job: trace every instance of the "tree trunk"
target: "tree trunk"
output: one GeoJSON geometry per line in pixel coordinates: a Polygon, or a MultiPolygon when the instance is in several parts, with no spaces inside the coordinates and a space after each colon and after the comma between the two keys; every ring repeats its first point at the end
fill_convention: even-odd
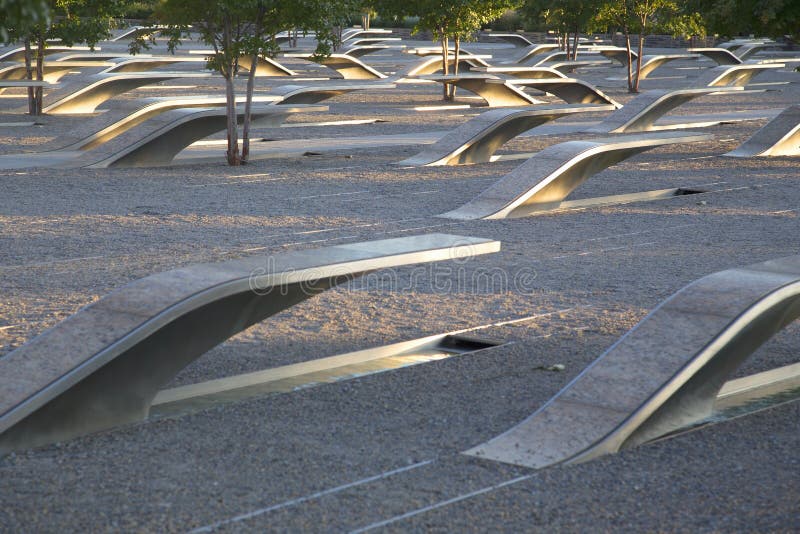
{"type": "Polygon", "coordinates": [[[234,86],[234,78],[237,65],[236,60],[232,53],[231,24],[230,18],[226,17],[223,24],[223,60],[220,66],[220,70],[225,80],[226,96],[227,138],[227,150],[226,155],[228,164],[232,166],[237,166],[241,163],[240,158],[238,144],[238,131],[236,101],[234,86]]]}
{"type": "MultiPolygon", "coordinates": [[[[36,81],[43,81],[44,53],[46,43],[44,35],[41,35],[38,40],[38,43],[36,59],[36,81]]],[[[43,87],[36,87],[34,90],[34,111],[33,115],[41,115],[43,107],[43,87]]]]}
{"type": "Polygon", "coordinates": [[[634,80],[634,84],[632,92],[637,93],[639,92],[639,87],[641,68],[642,64],[644,43],[645,39],[644,34],[639,34],[638,51],[638,57],[636,63],[636,74],[634,80]]]}
{"type": "Polygon", "coordinates": [[[573,44],[572,56],[571,58],[572,60],[576,60],[578,51],[579,35],[578,29],[576,26],[575,30],[573,44]]]}
{"type": "Polygon", "coordinates": [[[232,166],[237,166],[241,163],[238,146],[238,136],[237,113],[233,79],[233,75],[231,74],[225,77],[226,93],[227,131],[227,150],[226,155],[228,164],[232,166]]]}
{"type": "Polygon", "coordinates": [[[247,163],[249,157],[250,131],[251,113],[253,96],[255,79],[255,75],[258,63],[258,54],[252,56],[252,60],[248,77],[246,91],[246,96],[243,123],[242,142],[242,150],[241,159],[242,163],[247,163]]]}
{"type": "Polygon", "coordinates": [[[362,27],[365,31],[370,29],[370,24],[371,14],[368,12],[362,14],[362,27]]]}
{"type": "Polygon", "coordinates": [[[571,55],[571,45],[569,37],[569,34],[564,34],[564,44],[563,48],[566,52],[566,53],[568,60],[571,55]]]}
{"type": "MultiPolygon", "coordinates": [[[[256,50],[251,59],[250,69],[248,75],[243,123],[242,144],[242,154],[241,159],[243,163],[247,163],[249,157],[250,131],[251,113],[255,79],[258,63],[260,50],[256,50]]],[[[265,15],[265,7],[259,7],[253,33],[253,37],[257,40],[262,39],[262,22],[265,15]]],[[[274,33],[272,39],[274,43],[274,33]]]]}
{"type": "MultiPolygon", "coordinates": [[[[444,33],[444,29],[441,29],[441,42],[442,52],[443,72],[444,76],[449,74],[449,51],[448,49],[449,45],[448,38],[446,33],[444,33]]],[[[445,101],[450,100],[449,95],[449,89],[448,84],[444,83],[443,86],[443,98],[445,101]]]]}
{"type": "MultiPolygon", "coordinates": [[[[26,72],[26,80],[33,80],[32,52],[30,38],[26,38],[24,42],[24,56],[26,72]]],[[[31,115],[35,115],[34,96],[34,88],[30,85],[27,90],[29,113],[31,115]]]]}
{"type": "MultiPolygon", "coordinates": [[[[460,45],[460,36],[456,34],[454,37],[454,64],[453,71],[454,75],[459,75],[460,45]]],[[[449,100],[454,100],[455,98],[457,86],[453,84],[450,84],[449,100]]]]}
{"type": "Polygon", "coordinates": [[[625,35],[626,49],[628,61],[627,68],[627,76],[628,88],[629,92],[634,92],[633,88],[632,69],[633,67],[631,49],[630,35],[626,29],[625,35]]]}

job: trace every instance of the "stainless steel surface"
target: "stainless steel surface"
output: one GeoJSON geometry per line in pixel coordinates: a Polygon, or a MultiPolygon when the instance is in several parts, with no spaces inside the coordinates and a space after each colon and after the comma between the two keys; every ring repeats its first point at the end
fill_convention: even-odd
{"type": "Polygon", "coordinates": [[[473,200],[455,210],[440,215],[441,217],[467,220],[523,217],[534,213],[556,209],[572,191],[594,174],[629,157],[654,147],[671,144],[705,141],[713,137],[706,134],[689,134],[677,132],[664,134],[634,135],[588,141],[572,141],[550,146],[535,155],[525,163],[512,171],[473,200]]]}
{"type": "Polygon", "coordinates": [[[554,397],[527,419],[507,432],[466,452],[480,457],[539,468],[558,463],[582,462],[648,441],[712,416],[720,390],[732,372],[761,345],[800,315],[800,256],[794,256],[711,274],[685,287],[663,302],[554,397]]]}
{"type": "Polygon", "coordinates": [[[45,99],[48,103],[43,109],[43,113],[54,114],[77,114],[94,112],[99,105],[113,97],[136,88],[169,80],[174,80],[184,78],[210,78],[212,74],[198,73],[166,73],[99,74],[89,78],[89,83],[82,82],[67,85],[55,93],[46,95],[45,99]]]}
{"type": "Polygon", "coordinates": [[[800,156],[800,105],[795,105],[787,108],[758,131],[749,139],[734,150],[723,155],[725,156],[734,157],[800,156]]]}
{"type": "Polygon", "coordinates": [[[487,111],[461,125],[416,155],[396,163],[398,165],[425,166],[471,164],[491,161],[494,153],[509,140],[532,128],[563,116],[578,113],[603,111],[615,109],[610,105],[556,105],[552,106],[538,106],[518,109],[508,108],[487,111]]]}
{"type": "Polygon", "coordinates": [[[275,256],[247,258],[221,263],[196,265],[148,276],[114,291],[0,359],[0,453],[57,441],[146,418],[154,396],[178,371],[215,346],[253,324],[336,285],[375,270],[411,264],[469,257],[499,251],[499,241],[443,234],[427,235],[350,244],[313,250],[297,251],[275,256]]]}
{"type": "MultiPolygon", "coordinates": [[[[96,168],[117,167],[143,167],[169,164],[177,154],[194,142],[227,128],[227,109],[222,106],[201,108],[180,108],[167,111],[150,120],[158,120],[158,129],[150,132],[143,131],[144,136],[134,140],[132,135],[107,150],[103,150],[103,156],[110,152],[114,152],[105,157],[100,156],[100,150],[95,150],[87,154],[86,158],[95,158],[96,162],[89,166],[96,168]]],[[[253,105],[251,112],[252,127],[278,127],[291,113],[304,112],[321,112],[329,110],[327,106],[315,105],[298,106],[253,105]]],[[[244,108],[240,104],[237,109],[237,120],[241,122],[244,118],[244,108]]],[[[108,146],[108,140],[104,144],[108,146]]]]}
{"type": "MultiPolygon", "coordinates": [[[[591,127],[584,131],[595,133],[636,133],[660,129],[653,124],[670,111],[698,97],[734,91],[743,91],[743,87],[731,86],[716,88],[702,87],[674,90],[657,90],[644,92],[628,102],[620,109],[607,116],[600,124],[591,127]]],[[[672,128],[680,128],[685,124],[671,125],[672,128]]],[[[686,122],[685,127],[691,126],[691,122],[686,122]]]]}

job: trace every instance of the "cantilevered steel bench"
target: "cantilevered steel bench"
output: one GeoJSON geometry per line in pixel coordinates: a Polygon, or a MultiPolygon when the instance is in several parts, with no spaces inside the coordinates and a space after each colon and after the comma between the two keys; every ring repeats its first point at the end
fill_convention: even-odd
{"type": "Polygon", "coordinates": [[[0,359],[0,454],[58,441],[147,418],[152,399],[181,369],[215,346],[256,323],[328,289],[372,271],[411,264],[469,257],[499,251],[499,241],[442,234],[427,235],[352,244],[216,263],[195,265],[157,274],[129,283],[95,302],[0,359]]]}
{"type": "MultiPolygon", "coordinates": [[[[399,71],[390,79],[400,81],[406,80],[413,81],[417,77],[441,72],[443,60],[441,55],[435,56],[424,57],[421,61],[412,64],[399,71]]],[[[491,66],[484,59],[489,56],[476,56],[472,55],[467,57],[460,57],[458,64],[459,72],[468,72],[476,68],[486,68],[491,66]]],[[[455,66],[455,58],[452,56],[448,56],[448,68],[451,69],[455,66]]]]}
{"type": "MultiPolygon", "coordinates": [[[[629,58],[627,49],[622,47],[602,47],[596,52],[606,58],[620,63],[624,68],[629,64],[629,58]]],[[[636,61],[638,57],[638,53],[632,50],[630,52],[630,61],[636,61]]]]}
{"type": "MultiPolygon", "coordinates": [[[[163,112],[99,145],[67,165],[72,166],[89,166],[95,168],[118,167],[139,167],[163,165],[169,164],[177,154],[193,143],[220,131],[224,131],[227,126],[227,112],[223,106],[202,108],[180,108],[163,112]]],[[[313,105],[308,106],[270,105],[258,104],[251,108],[252,126],[266,128],[280,126],[290,114],[301,112],[320,112],[327,111],[327,106],[313,105]]],[[[244,117],[243,106],[239,104],[237,112],[238,120],[242,122],[244,117]]]]}
{"type": "Polygon", "coordinates": [[[795,105],[787,108],[758,131],[749,139],[742,144],[737,149],[722,155],[730,157],[800,156],[800,105],[795,105]]]}
{"type": "Polygon", "coordinates": [[[721,47],[713,48],[689,48],[687,52],[701,54],[716,62],[719,65],[736,65],[741,64],[762,49],[775,46],[775,43],[767,43],[761,42],[757,43],[750,42],[737,45],[738,51],[734,52],[733,49],[729,49],[721,47]]]}
{"type": "Polygon", "coordinates": [[[415,156],[395,163],[406,166],[429,166],[471,164],[491,161],[494,154],[503,144],[522,133],[542,124],[570,114],[611,110],[616,109],[611,105],[555,105],[553,106],[538,106],[523,108],[506,108],[487,111],[471,119],[450,132],[415,156]]]}
{"type": "Polygon", "coordinates": [[[698,423],[712,415],[720,391],[734,370],[761,345],[800,316],[800,256],[793,256],[711,274],[688,285],[663,302],[556,395],[527,419],[505,433],[465,452],[478,457],[537,468],[563,463],[577,463],[638,445],[689,425],[698,423]]]}
{"type": "Polygon", "coordinates": [[[451,84],[478,95],[486,101],[489,107],[514,106],[521,106],[544,103],[527,94],[523,90],[510,84],[508,80],[503,80],[489,74],[475,74],[467,73],[455,75],[431,75],[419,76],[420,79],[428,80],[446,84],[451,84]]]}
{"type": "Polygon", "coordinates": [[[392,30],[375,28],[366,30],[355,28],[342,33],[341,41],[345,43],[357,38],[361,39],[364,38],[387,38],[392,32],[392,30]]]}
{"type": "Polygon", "coordinates": [[[522,35],[515,33],[483,33],[479,36],[498,39],[507,43],[514,45],[515,47],[522,48],[536,46],[532,42],[522,35]]]}
{"type": "Polygon", "coordinates": [[[728,49],[722,48],[716,48],[702,47],[700,48],[689,48],[686,50],[690,53],[700,54],[710,59],[719,65],[737,65],[743,63],[741,59],[728,49]]]}
{"type": "Polygon", "coordinates": [[[607,60],[567,60],[563,61],[544,61],[536,63],[535,66],[552,68],[566,74],[566,73],[570,73],[580,68],[591,67],[603,67],[611,64],[611,62],[607,60]]]}
{"type": "Polygon", "coordinates": [[[769,70],[782,68],[786,65],[779,63],[745,63],[737,65],[713,67],[700,76],[695,82],[695,86],[708,86],[717,87],[729,85],[745,86],[757,75],[769,70]]]}
{"type": "Polygon", "coordinates": [[[534,213],[557,209],[571,192],[593,175],[632,156],[655,147],[673,144],[704,141],[713,137],[705,134],[668,133],[662,134],[632,135],[582,141],[571,141],[551,146],[536,154],[523,164],[509,173],[473,200],[455,210],[440,215],[440,217],[465,220],[484,219],[497,219],[523,217],[534,213]]]}
{"type": "MultiPolygon", "coordinates": [[[[673,90],[653,90],[642,93],[608,116],[600,123],[583,131],[593,133],[634,133],[661,129],[654,123],[668,112],[696,98],[707,95],[732,92],[743,91],[742,87],[735,86],[725,87],[701,87],[673,90]]],[[[671,130],[681,126],[670,125],[671,130]]]]}
{"type": "Polygon", "coordinates": [[[147,72],[159,67],[187,62],[194,63],[206,63],[206,58],[195,56],[150,56],[148,57],[131,57],[119,58],[109,61],[113,64],[101,72],[106,73],[122,73],[147,72]]]}
{"type": "MultiPolygon", "coordinates": [[[[24,61],[25,50],[24,47],[19,47],[0,54],[0,62],[7,62],[14,61],[19,62],[24,61]]],[[[85,51],[89,51],[90,47],[80,46],[69,47],[61,46],[47,46],[44,51],[45,56],[66,52],[85,51]]],[[[38,47],[32,47],[32,51],[36,51],[38,47]]],[[[100,47],[93,49],[96,50],[100,50],[100,47]]]]}
{"type": "MultiPolygon", "coordinates": [[[[107,62],[81,61],[48,61],[43,66],[43,80],[49,83],[54,83],[70,72],[79,69],[96,69],[97,74],[103,69],[114,64],[107,62]]],[[[24,65],[12,65],[0,69],[0,80],[25,80],[27,75],[27,70],[24,65]]]]}
{"type": "Polygon", "coordinates": [[[497,63],[500,65],[522,65],[526,63],[535,56],[555,50],[559,48],[559,44],[551,44],[534,44],[527,47],[517,56],[511,60],[497,63]]]}
{"type": "Polygon", "coordinates": [[[341,49],[341,53],[344,53],[352,57],[359,58],[372,53],[394,49],[395,47],[388,45],[359,45],[357,46],[350,46],[341,49]]]}
{"type": "Polygon", "coordinates": [[[298,53],[285,54],[283,57],[296,58],[312,61],[325,66],[339,73],[345,79],[361,80],[370,79],[385,79],[388,75],[381,73],[363,62],[357,58],[346,54],[332,54],[326,57],[316,58],[312,54],[298,53]]]}
{"type": "Polygon", "coordinates": [[[280,98],[276,103],[283,104],[312,104],[320,102],[336,96],[354,91],[367,90],[367,91],[376,90],[394,89],[397,86],[393,83],[382,82],[362,83],[356,83],[339,82],[316,85],[284,85],[276,87],[271,90],[271,96],[276,96],[280,98]]]}
{"type": "Polygon", "coordinates": [[[568,103],[575,104],[610,104],[618,108],[623,106],[606,95],[596,87],[589,83],[582,80],[571,78],[533,78],[529,79],[521,78],[520,79],[498,80],[488,80],[488,84],[504,83],[516,87],[527,87],[552,94],[568,103]]]}
{"type": "Polygon", "coordinates": [[[102,103],[115,96],[140,87],[165,81],[186,78],[211,78],[213,74],[199,73],[175,73],[165,72],[160,73],[99,74],[89,77],[88,83],[84,81],[67,84],[60,89],[46,95],[47,104],[43,109],[43,113],[56,114],[71,114],[92,113],[102,103]]]}
{"type": "MultiPolygon", "coordinates": [[[[259,56],[257,64],[256,77],[272,77],[295,76],[298,74],[274,59],[263,56],[259,56]]],[[[252,62],[252,56],[244,55],[239,57],[238,65],[241,72],[249,72],[249,68],[252,62]]],[[[203,55],[207,57],[211,57],[216,53],[212,50],[194,49],[187,52],[191,55],[203,55]]]]}
{"type": "MultiPolygon", "coordinates": [[[[78,131],[73,130],[71,137],[76,140],[65,145],[61,143],[60,150],[88,150],[98,147],[144,122],[160,114],[176,109],[222,107],[226,105],[226,96],[194,96],[181,98],[169,97],[156,97],[138,100],[131,102],[120,102],[100,115],[92,118],[86,126],[93,129],[89,131],[78,127],[78,131]]],[[[252,102],[257,104],[272,103],[279,101],[282,97],[270,95],[255,95],[252,102]]],[[[143,138],[146,134],[140,133],[133,138],[143,138]]],[[[242,105],[245,98],[241,97],[236,100],[242,105]]],[[[161,126],[151,126],[153,130],[161,126]]]]}
{"type": "Polygon", "coordinates": [[[657,55],[644,55],[642,58],[642,63],[640,68],[639,79],[645,79],[656,69],[668,62],[679,60],[690,60],[697,59],[700,55],[692,54],[661,54],[657,55]]]}
{"type": "Polygon", "coordinates": [[[548,67],[507,66],[502,66],[498,67],[482,67],[470,69],[476,73],[496,75],[506,75],[528,79],[549,78],[567,78],[567,76],[558,70],[548,67]]]}

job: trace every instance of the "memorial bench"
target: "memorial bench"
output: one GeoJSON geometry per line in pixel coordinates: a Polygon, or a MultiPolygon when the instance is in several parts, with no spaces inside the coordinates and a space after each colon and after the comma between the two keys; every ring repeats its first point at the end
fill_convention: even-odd
{"type": "Polygon", "coordinates": [[[715,404],[730,375],[761,345],[800,316],[800,256],[792,256],[711,274],[688,285],[664,301],[557,394],[522,423],[465,453],[477,457],[536,468],[563,463],[577,463],[635,446],[704,420],[713,414],[715,404]]]}
{"type": "Polygon", "coordinates": [[[714,136],[703,134],[675,133],[618,136],[611,138],[564,142],[546,148],[509,173],[471,201],[457,209],[440,215],[440,217],[465,220],[514,218],[527,216],[534,213],[558,209],[569,194],[593,175],[632,156],[659,146],[705,141],[714,136]]]}
{"type": "Polygon", "coordinates": [[[536,106],[524,108],[507,108],[491,110],[480,114],[451,131],[416,155],[396,163],[396,165],[413,166],[429,166],[471,164],[492,161],[492,157],[497,150],[509,140],[537,126],[564,116],[579,113],[606,111],[616,109],[610,105],[555,105],[553,106],[536,106]]]}
{"type": "Polygon", "coordinates": [[[736,149],[723,155],[730,157],[747,157],[800,156],[800,105],[795,105],[787,108],[758,131],[736,149]]]}
{"type": "Polygon", "coordinates": [[[499,241],[442,234],[425,235],[335,246],[217,263],[193,265],[153,275],[131,282],[78,311],[72,316],[0,358],[0,454],[46,444],[146,419],[154,397],[179,371],[218,344],[262,320],[337,285],[379,269],[480,255],[499,251],[499,241]]]}
{"type": "Polygon", "coordinates": [[[84,114],[94,112],[99,105],[111,98],[137,88],[170,80],[185,79],[211,78],[213,75],[209,73],[176,73],[165,72],[161,73],[144,73],[100,74],[94,75],[85,80],[64,85],[61,89],[47,94],[45,98],[47,103],[43,109],[43,113],[54,114],[84,114]]]}
{"type": "MultiPolygon", "coordinates": [[[[121,167],[143,167],[169,164],[177,154],[193,143],[227,128],[227,109],[222,106],[199,108],[178,108],[163,112],[99,145],[74,161],[68,163],[68,166],[86,166],[94,168],[121,167]]],[[[312,105],[281,106],[258,104],[251,108],[251,127],[256,128],[268,128],[280,126],[290,114],[301,112],[320,112],[327,111],[327,106],[312,105]]],[[[237,108],[237,118],[240,124],[244,117],[244,106],[240,105],[237,108]]]]}

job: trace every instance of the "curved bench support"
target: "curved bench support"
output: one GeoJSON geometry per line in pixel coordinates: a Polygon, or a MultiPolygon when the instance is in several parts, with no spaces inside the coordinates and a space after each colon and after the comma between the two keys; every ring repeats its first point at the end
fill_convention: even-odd
{"type": "Polygon", "coordinates": [[[466,452],[472,455],[504,462],[538,468],[560,463],[577,463],[640,444],[711,416],[718,392],[732,372],[761,345],[800,315],[800,255],[711,274],[687,286],[662,303],[554,397],[527,419],[507,432],[466,452]]]}
{"type": "Polygon", "coordinates": [[[491,161],[492,155],[509,140],[537,126],[569,114],[613,110],[613,105],[563,105],[561,106],[539,106],[519,109],[509,108],[492,110],[482,113],[453,130],[415,156],[396,163],[397,165],[416,166],[429,166],[471,164],[491,161]]]}
{"type": "Polygon", "coordinates": [[[657,68],[668,62],[683,59],[696,59],[700,56],[694,54],[690,55],[686,54],[666,54],[664,55],[644,55],[642,63],[639,78],[644,79],[657,68]]]}
{"type": "Polygon", "coordinates": [[[563,200],[575,189],[593,175],[634,155],[658,146],[707,140],[713,137],[705,134],[691,135],[683,133],[669,133],[619,137],[587,141],[571,141],[551,146],[543,150],[515,169],[477,197],[460,208],[440,215],[440,217],[466,220],[483,219],[497,219],[523,217],[533,213],[557,209],[563,200]]]}
{"type": "Polygon", "coordinates": [[[637,96],[628,102],[621,108],[607,116],[600,124],[589,128],[583,131],[594,133],[633,133],[650,131],[655,130],[654,123],[668,112],[696,98],[706,95],[739,91],[743,91],[742,87],[734,86],[717,88],[703,87],[675,90],[658,90],[648,91],[637,96]]]}
{"type": "Polygon", "coordinates": [[[757,75],[769,69],[782,68],[786,65],[780,63],[758,64],[753,64],[748,63],[739,65],[715,67],[711,69],[698,79],[696,86],[718,87],[731,85],[736,86],[745,86],[757,75]]]}
{"type": "Polygon", "coordinates": [[[0,359],[0,454],[53,442],[145,419],[155,394],[183,368],[210,349],[248,327],[336,285],[378,269],[479,255],[499,250],[499,241],[442,234],[432,234],[299,251],[275,256],[240,259],[221,263],[195,265],[149,276],[114,291],[0,359]]]}
{"type": "Polygon", "coordinates": [[[522,90],[514,86],[507,80],[502,80],[486,74],[462,75],[427,75],[420,78],[446,84],[451,84],[478,95],[486,101],[489,107],[520,106],[544,103],[527,94],[522,90]]]}
{"type": "Polygon", "coordinates": [[[537,90],[552,94],[570,104],[608,104],[612,105],[616,108],[620,108],[623,106],[606,95],[596,87],[582,80],[566,78],[526,79],[514,79],[503,81],[489,81],[494,84],[506,82],[508,84],[515,87],[520,86],[533,88],[537,90]]]}
{"type": "Polygon", "coordinates": [[[728,157],[783,156],[800,156],[800,105],[794,105],[785,110],[759,130],[749,139],[736,149],[723,155],[728,157]]]}
{"type": "Polygon", "coordinates": [[[166,73],[151,73],[117,74],[96,75],[92,77],[93,81],[87,85],[83,83],[66,86],[56,94],[47,94],[47,100],[52,102],[43,108],[43,112],[50,114],[81,114],[94,112],[99,105],[113,97],[139,87],[176,79],[189,78],[210,78],[212,74],[198,73],[166,73]]]}
{"type": "Polygon", "coordinates": [[[379,72],[355,57],[345,54],[334,54],[321,58],[317,59],[311,54],[285,54],[285,57],[298,58],[318,63],[338,72],[345,79],[361,80],[376,79],[384,79],[388,77],[384,74],[379,72]]]}
{"type": "Polygon", "coordinates": [[[690,53],[700,54],[710,59],[719,65],[723,66],[732,65],[737,65],[743,63],[743,61],[729,50],[724,48],[689,48],[686,50],[690,53]]]}
{"type": "MultiPolygon", "coordinates": [[[[176,155],[194,142],[226,129],[227,123],[226,109],[222,107],[207,108],[185,108],[170,110],[149,119],[163,126],[144,135],[133,130],[119,136],[114,141],[105,143],[95,150],[89,152],[75,164],[85,165],[85,160],[92,160],[91,168],[156,166],[169,164],[176,155]]],[[[289,114],[300,112],[319,112],[328,110],[328,106],[280,106],[268,105],[253,106],[251,113],[253,127],[277,127],[285,121],[289,114]]],[[[240,122],[244,119],[243,107],[239,106],[237,114],[240,122]]]]}
{"type": "Polygon", "coordinates": [[[375,82],[358,84],[352,83],[313,85],[285,85],[273,88],[270,95],[279,97],[278,104],[283,105],[314,104],[334,97],[343,94],[359,90],[370,90],[393,89],[397,86],[392,83],[375,82]]]}

